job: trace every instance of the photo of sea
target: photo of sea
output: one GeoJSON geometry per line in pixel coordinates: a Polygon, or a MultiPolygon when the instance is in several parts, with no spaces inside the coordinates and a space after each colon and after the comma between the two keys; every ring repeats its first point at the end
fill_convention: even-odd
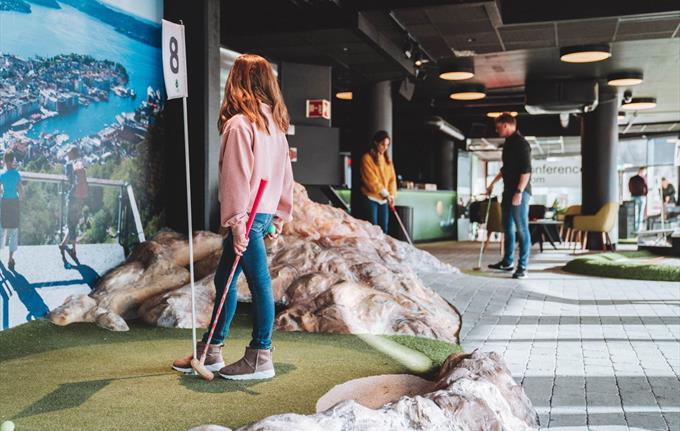
{"type": "Polygon", "coordinates": [[[0,0],[0,153],[12,152],[23,180],[28,178],[26,196],[22,203],[22,225],[19,237],[20,244],[52,244],[61,240],[65,230],[65,193],[53,183],[34,180],[37,174],[64,175],[68,152],[75,147],[90,180],[90,191],[78,229],[78,241],[94,243],[110,242],[120,238],[129,196],[121,196],[122,187],[93,187],[100,180],[112,179],[133,187],[143,224],[158,219],[145,187],[150,135],[162,113],[164,95],[160,45],[161,39],[160,14],[155,18],[140,12],[150,7],[162,13],[162,0],[147,0],[140,2],[112,0],[0,0]]]}

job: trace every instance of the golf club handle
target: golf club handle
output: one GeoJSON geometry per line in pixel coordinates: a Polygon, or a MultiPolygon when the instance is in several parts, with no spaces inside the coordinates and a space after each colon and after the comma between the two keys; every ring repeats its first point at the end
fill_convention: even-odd
{"type": "Polygon", "coordinates": [[[257,210],[263,194],[268,182],[269,181],[265,179],[261,179],[259,184],[258,189],[246,226],[246,238],[249,238],[249,233],[257,213],[257,210]]]}

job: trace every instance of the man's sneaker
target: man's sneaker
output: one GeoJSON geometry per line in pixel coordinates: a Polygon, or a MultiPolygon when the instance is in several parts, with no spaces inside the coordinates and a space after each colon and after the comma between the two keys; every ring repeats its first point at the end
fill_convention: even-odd
{"type": "MultiPolygon", "coordinates": [[[[209,347],[204,365],[210,371],[215,372],[224,367],[224,363],[221,352],[222,348],[222,345],[217,345],[211,344],[209,347]]],[[[187,373],[192,371],[191,362],[193,358],[193,353],[187,356],[176,360],[172,363],[172,368],[178,371],[187,373]]],[[[206,345],[201,341],[198,341],[196,347],[197,355],[199,359],[203,353],[206,345]]]]}
{"type": "Polygon", "coordinates": [[[514,272],[512,276],[512,278],[517,279],[523,279],[528,277],[528,272],[527,270],[522,268],[518,268],[517,271],[514,272]]]}
{"type": "Polygon", "coordinates": [[[506,264],[502,261],[499,262],[494,264],[490,264],[489,263],[488,268],[498,270],[507,271],[511,271],[515,268],[512,264],[508,265],[506,264]]]}
{"type": "Polygon", "coordinates": [[[253,380],[268,379],[275,376],[275,372],[272,360],[271,350],[263,350],[246,347],[245,356],[238,361],[223,368],[219,371],[219,375],[225,379],[234,380],[253,380]]]}

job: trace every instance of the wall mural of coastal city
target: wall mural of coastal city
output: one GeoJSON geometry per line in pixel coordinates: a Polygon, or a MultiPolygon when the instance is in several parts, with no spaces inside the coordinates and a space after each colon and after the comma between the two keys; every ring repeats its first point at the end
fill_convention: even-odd
{"type": "Polygon", "coordinates": [[[53,245],[63,252],[75,252],[76,244],[102,244],[119,242],[128,247],[138,236],[128,190],[133,194],[143,229],[147,236],[158,230],[164,223],[161,205],[155,202],[161,184],[162,111],[164,99],[160,48],[161,32],[162,0],[0,0],[0,162],[0,182],[3,187],[3,200],[14,198],[19,200],[18,208],[10,215],[3,214],[3,240],[21,252],[21,246],[53,245]],[[10,170],[20,173],[20,187],[13,180],[10,170]]]}

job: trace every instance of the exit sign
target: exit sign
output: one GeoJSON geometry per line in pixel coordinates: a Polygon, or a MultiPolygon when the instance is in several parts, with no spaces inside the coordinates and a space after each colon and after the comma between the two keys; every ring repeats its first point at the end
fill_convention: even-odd
{"type": "Polygon", "coordinates": [[[331,116],[330,111],[331,106],[330,101],[323,99],[308,99],[306,102],[306,118],[321,118],[325,119],[330,120],[331,116]]]}

